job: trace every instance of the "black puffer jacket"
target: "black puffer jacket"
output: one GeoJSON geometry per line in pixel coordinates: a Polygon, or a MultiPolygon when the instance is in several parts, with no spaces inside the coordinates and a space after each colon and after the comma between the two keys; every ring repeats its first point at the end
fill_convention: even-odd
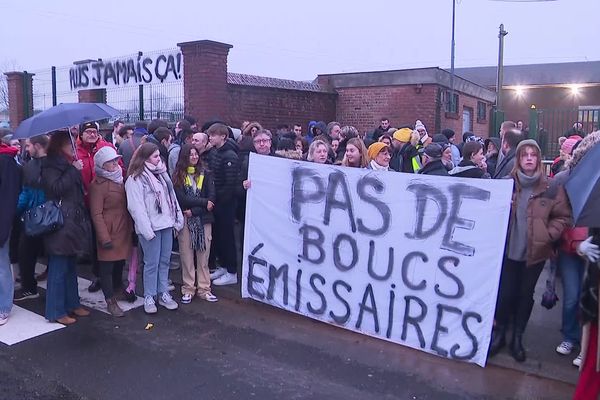
{"type": "Polygon", "coordinates": [[[214,223],[214,217],[212,212],[207,210],[208,201],[215,203],[216,199],[214,180],[213,173],[207,170],[204,173],[204,178],[202,188],[198,197],[188,196],[185,192],[183,185],[177,185],[173,187],[180,206],[183,211],[187,210],[191,210],[193,216],[200,216],[203,224],[210,224],[214,223]]]}
{"type": "Polygon", "coordinates": [[[220,205],[230,203],[235,200],[237,196],[241,193],[242,185],[240,178],[240,165],[238,155],[238,146],[234,140],[228,139],[222,147],[218,148],[212,148],[207,155],[207,160],[209,169],[214,175],[214,179],[216,194],[216,204],[220,205]]]}
{"type": "Polygon", "coordinates": [[[44,243],[48,255],[79,256],[88,256],[91,252],[91,224],[89,216],[84,204],[83,185],[80,172],[61,156],[48,156],[42,162],[42,183],[47,200],[53,200],[62,201],[61,209],[63,214],[64,222],[64,227],[53,233],[44,236],[44,243]]]}

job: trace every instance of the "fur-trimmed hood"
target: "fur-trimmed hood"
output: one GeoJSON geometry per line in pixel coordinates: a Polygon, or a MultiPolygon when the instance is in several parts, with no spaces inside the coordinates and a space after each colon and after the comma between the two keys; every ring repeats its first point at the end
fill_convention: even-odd
{"type": "Polygon", "coordinates": [[[589,150],[600,142],[600,131],[595,131],[588,135],[582,140],[574,151],[572,157],[567,161],[565,165],[568,170],[573,169],[582,159],[589,150]]]}

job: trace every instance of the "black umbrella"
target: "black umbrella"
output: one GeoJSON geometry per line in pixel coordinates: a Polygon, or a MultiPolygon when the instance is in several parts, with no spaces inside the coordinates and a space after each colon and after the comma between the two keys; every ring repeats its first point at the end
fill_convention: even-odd
{"type": "Polygon", "coordinates": [[[572,207],[575,225],[593,228],[600,228],[600,144],[596,144],[590,149],[586,153],[578,164],[571,171],[565,187],[568,196],[572,207]]]}

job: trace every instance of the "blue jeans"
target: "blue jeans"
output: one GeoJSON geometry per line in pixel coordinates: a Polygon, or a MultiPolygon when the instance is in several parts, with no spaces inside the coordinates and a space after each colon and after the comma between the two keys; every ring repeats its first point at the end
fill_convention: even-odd
{"type": "Polygon", "coordinates": [[[7,239],[5,243],[0,247],[0,314],[9,314],[12,308],[13,302],[14,286],[14,282],[9,255],[9,240],[7,239]]]}
{"type": "Polygon", "coordinates": [[[70,311],[80,307],[76,269],[76,256],[70,256],[48,255],[48,272],[46,298],[46,319],[50,321],[55,321],[60,318],[67,316],[70,311]]]}
{"type": "Polygon", "coordinates": [[[559,251],[558,262],[563,284],[563,311],[561,331],[563,335],[563,340],[575,344],[580,344],[581,330],[577,316],[578,312],[578,306],[585,266],[582,258],[575,254],[559,251]]]}
{"type": "Polygon", "coordinates": [[[155,296],[159,293],[168,292],[168,279],[169,267],[172,249],[173,235],[173,228],[169,228],[154,232],[156,236],[152,240],[148,241],[139,234],[139,241],[143,251],[144,266],[143,271],[144,296],[155,296]]]}

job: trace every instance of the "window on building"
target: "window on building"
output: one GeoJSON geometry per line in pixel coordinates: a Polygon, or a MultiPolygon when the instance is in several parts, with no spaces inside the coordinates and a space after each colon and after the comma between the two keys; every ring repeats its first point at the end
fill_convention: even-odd
{"type": "Polygon", "coordinates": [[[445,107],[445,112],[451,114],[458,114],[458,108],[459,96],[456,92],[452,95],[451,91],[450,90],[446,90],[442,92],[442,101],[445,107]]]}
{"type": "Polygon", "coordinates": [[[480,122],[486,121],[487,117],[487,104],[484,102],[478,101],[477,106],[477,121],[480,122]]]}

